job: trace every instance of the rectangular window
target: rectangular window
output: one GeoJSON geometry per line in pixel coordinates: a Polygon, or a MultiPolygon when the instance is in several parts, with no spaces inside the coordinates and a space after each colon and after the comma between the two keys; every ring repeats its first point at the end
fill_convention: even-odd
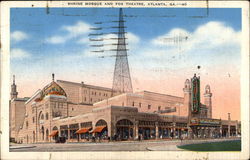
{"type": "Polygon", "coordinates": [[[158,106],[158,111],[161,110],[161,106],[158,106]]]}
{"type": "Polygon", "coordinates": [[[135,102],[132,102],[132,106],[135,106],[135,102]]]}
{"type": "Polygon", "coordinates": [[[151,109],[151,105],[149,103],[148,107],[148,110],[151,109]]]}
{"type": "Polygon", "coordinates": [[[139,107],[141,108],[141,103],[139,103],[139,107]]]}

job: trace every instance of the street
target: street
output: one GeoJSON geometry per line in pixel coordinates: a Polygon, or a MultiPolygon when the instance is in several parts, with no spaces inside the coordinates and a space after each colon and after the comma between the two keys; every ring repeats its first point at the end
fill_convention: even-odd
{"type": "Polygon", "coordinates": [[[151,151],[155,150],[172,151],[180,151],[182,150],[177,147],[177,145],[186,144],[198,143],[207,142],[212,142],[221,141],[234,140],[231,138],[229,139],[208,139],[186,140],[182,140],[184,141],[176,140],[162,140],[156,141],[158,140],[152,141],[131,141],[117,142],[95,143],[90,142],[76,143],[66,143],[62,144],[56,143],[52,143],[32,144],[14,144],[10,146],[10,151],[13,152],[35,152],[68,151],[151,151]]]}

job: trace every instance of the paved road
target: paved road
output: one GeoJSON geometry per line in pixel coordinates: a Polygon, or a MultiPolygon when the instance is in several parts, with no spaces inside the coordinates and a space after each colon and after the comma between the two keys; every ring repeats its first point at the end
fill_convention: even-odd
{"type": "Polygon", "coordinates": [[[18,145],[13,145],[10,147],[10,151],[19,152],[48,152],[54,151],[52,152],[61,151],[152,151],[156,150],[169,151],[182,151],[176,146],[178,145],[194,143],[200,143],[208,141],[214,141],[212,142],[226,140],[228,139],[211,139],[209,140],[186,140],[181,142],[180,140],[176,140],[154,141],[143,141],[137,142],[139,141],[119,142],[95,143],[73,143],[57,144],[53,143],[37,144],[30,144],[26,145],[22,144],[18,145]]]}
{"type": "Polygon", "coordinates": [[[99,143],[75,143],[57,144],[53,143],[41,144],[18,145],[14,145],[10,147],[10,151],[25,152],[31,152],[36,151],[34,152],[53,151],[147,151],[149,147],[153,147],[161,145],[175,146],[172,148],[176,148],[177,151],[179,149],[175,147],[179,142],[180,141],[145,141],[137,142],[139,141],[135,141],[133,142],[119,142],[99,143]]]}

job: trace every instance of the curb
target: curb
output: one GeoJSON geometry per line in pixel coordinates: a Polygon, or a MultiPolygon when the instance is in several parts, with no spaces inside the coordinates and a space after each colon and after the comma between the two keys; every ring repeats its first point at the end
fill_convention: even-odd
{"type": "Polygon", "coordinates": [[[10,149],[17,149],[30,148],[35,148],[37,146],[11,146],[10,149]]]}

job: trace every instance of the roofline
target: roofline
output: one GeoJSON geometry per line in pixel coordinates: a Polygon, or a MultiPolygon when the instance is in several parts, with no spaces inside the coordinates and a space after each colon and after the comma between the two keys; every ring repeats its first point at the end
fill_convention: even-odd
{"type": "MultiPolygon", "coordinates": [[[[96,89],[100,89],[108,91],[112,91],[112,89],[110,88],[98,86],[91,85],[85,84],[83,85],[87,88],[96,89]]],[[[57,82],[66,83],[68,83],[81,86],[83,84],[80,83],[68,81],[62,80],[57,80],[57,82]]]]}
{"type": "Polygon", "coordinates": [[[41,91],[41,89],[38,89],[25,103],[26,104],[28,104],[33,98],[34,100],[34,97],[38,95],[41,91]]]}
{"type": "Polygon", "coordinates": [[[183,97],[182,97],[171,95],[161,93],[149,91],[144,90],[142,91],[136,92],[137,94],[140,93],[144,93],[144,92],[152,94],[159,94],[157,95],[167,96],[175,98],[184,99],[183,97]]]}

